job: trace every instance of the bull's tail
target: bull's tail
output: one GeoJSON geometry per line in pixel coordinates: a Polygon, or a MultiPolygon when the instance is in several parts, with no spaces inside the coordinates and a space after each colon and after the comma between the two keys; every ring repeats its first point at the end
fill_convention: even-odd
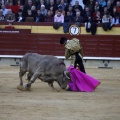
{"type": "Polygon", "coordinates": [[[33,53],[28,53],[28,52],[22,57],[20,66],[22,66],[27,65],[29,56],[33,53]]]}
{"type": "Polygon", "coordinates": [[[22,71],[26,71],[28,66],[28,59],[31,54],[32,53],[27,53],[22,57],[20,65],[20,73],[22,71]]]}

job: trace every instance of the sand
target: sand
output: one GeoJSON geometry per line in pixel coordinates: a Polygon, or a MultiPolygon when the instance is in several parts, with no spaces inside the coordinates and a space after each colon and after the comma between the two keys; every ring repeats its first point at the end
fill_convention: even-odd
{"type": "MultiPolygon", "coordinates": [[[[94,92],[89,93],[83,92],[72,92],[60,90],[59,86],[55,83],[54,85],[60,92],[53,91],[48,85],[49,84],[39,81],[41,80],[37,80],[32,84],[31,91],[21,91],[16,88],[19,84],[19,66],[0,66],[0,120],[120,120],[120,69],[92,69],[88,68],[86,69],[87,73],[88,74],[95,78],[100,79],[101,83],[94,92]]],[[[28,81],[24,80],[24,83],[28,81]]],[[[24,79],[27,77],[25,75],[24,79]]]]}

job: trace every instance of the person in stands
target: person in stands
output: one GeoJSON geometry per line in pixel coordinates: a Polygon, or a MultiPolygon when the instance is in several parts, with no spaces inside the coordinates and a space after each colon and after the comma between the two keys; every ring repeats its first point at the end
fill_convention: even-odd
{"type": "Polygon", "coordinates": [[[15,19],[15,15],[10,8],[9,10],[8,8],[8,14],[5,15],[5,19],[8,23],[9,21],[9,24],[12,24],[13,21],[14,23],[15,19]]]}
{"type": "Polygon", "coordinates": [[[0,21],[4,21],[5,19],[4,14],[3,16],[3,12],[4,11],[0,10],[0,21]]]}

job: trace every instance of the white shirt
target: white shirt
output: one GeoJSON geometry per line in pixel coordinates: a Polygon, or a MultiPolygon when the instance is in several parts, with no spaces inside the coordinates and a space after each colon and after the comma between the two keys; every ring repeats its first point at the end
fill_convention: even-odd
{"type": "Polygon", "coordinates": [[[4,11],[3,12],[4,17],[8,12],[8,9],[3,9],[5,10],[1,9],[0,10],[4,11]]]}

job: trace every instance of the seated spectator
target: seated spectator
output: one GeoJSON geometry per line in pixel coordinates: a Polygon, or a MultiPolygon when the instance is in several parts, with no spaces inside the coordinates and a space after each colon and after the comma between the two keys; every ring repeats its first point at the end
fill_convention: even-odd
{"type": "Polygon", "coordinates": [[[0,21],[4,21],[5,19],[4,14],[3,16],[3,12],[4,11],[0,10],[0,21]]]}
{"type": "Polygon", "coordinates": [[[79,9],[79,12],[80,10],[82,14],[83,10],[83,9],[81,5],[80,5],[78,0],[76,0],[75,3],[75,5],[73,5],[73,10],[75,13],[76,15],[76,9],[79,9]]]}
{"type": "MultiPolygon", "coordinates": [[[[73,12],[73,16],[75,17],[76,16],[76,12],[79,12],[80,11],[78,7],[76,7],[73,12]]],[[[84,16],[82,14],[81,12],[81,16],[84,16]]]]}
{"type": "Polygon", "coordinates": [[[91,13],[93,13],[94,12],[95,0],[89,0],[88,5],[86,6],[88,6],[91,13]]]}
{"type": "Polygon", "coordinates": [[[57,11],[61,11],[63,15],[65,15],[65,11],[63,9],[62,11],[62,6],[60,6],[59,5],[58,10],[55,11],[55,15],[56,14],[59,12],[57,11]]]}
{"type": "Polygon", "coordinates": [[[51,11],[48,11],[46,16],[45,17],[45,22],[54,22],[54,18],[52,14],[51,15],[51,11]]]}
{"type": "Polygon", "coordinates": [[[116,6],[116,4],[117,0],[109,0],[111,1],[111,5],[112,7],[116,6]]]}
{"type": "Polygon", "coordinates": [[[102,9],[97,0],[95,3],[94,10],[94,12],[98,11],[102,12],[102,9]]]}
{"type": "Polygon", "coordinates": [[[74,17],[73,19],[73,17],[70,13],[70,11],[67,11],[66,15],[64,17],[64,22],[71,22],[69,23],[73,22],[74,17]]]}
{"type": "Polygon", "coordinates": [[[109,12],[107,12],[103,15],[102,20],[102,26],[105,31],[107,31],[109,28],[109,31],[112,27],[112,17],[109,12]]]}
{"type": "Polygon", "coordinates": [[[91,19],[92,15],[92,12],[91,14],[90,10],[88,6],[85,6],[84,10],[84,14],[83,14],[85,21],[86,22],[91,19]]]}
{"type": "Polygon", "coordinates": [[[78,26],[80,26],[81,23],[84,23],[84,19],[81,15],[81,12],[79,11],[75,13],[77,14],[76,15],[74,19],[74,24],[78,26]]]}
{"type": "Polygon", "coordinates": [[[19,8],[20,9],[23,11],[24,10],[24,6],[22,5],[20,5],[19,8]]]}
{"type": "Polygon", "coordinates": [[[54,0],[50,0],[50,1],[47,5],[47,9],[50,10],[52,10],[54,15],[55,15],[55,12],[58,8],[57,4],[54,3],[54,0]]]}
{"type": "MultiPolygon", "coordinates": [[[[78,1],[80,6],[82,6],[82,9],[84,9],[85,3],[84,5],[84,0],[72,0],[67,0],[71,2],[70,3],[70,5],[74,6],[75,5],[75,1],[78,1]]],[[[86,1],[88,2],[90,0],[85,0],[86,1]]],[[[68,2],[68,3],[69,3],[69,2],[68,2]]]]}
{"type": "Polygon", "coordinates": [[[41,10],[40,8],[41,11],[41,15],[42,13],[45,17],[47,14],[47,8],[46,10],[45,5],[41,5],[41,10]]]}
{"type": "Polygon", "coordinates": [[[16,17],[16,21],[18,22],[22,22],[25,21],[25,17],[23,16],[23,12],[20,8],[18,11],[18,12],[15,17],[16,17]]]}
{"type": "Polygon", "coordinates": [[[55,14],[55,11],[52,9],[54,9],[52,5],[50,8],[50,10],[47,10],[51,12],[52,16],[56,15],[55,14]]]}
{"type": "Polygon", "coordinates": [[[74,14],[73,10],[73,6],[69,5],[68,6],[66,9],[66,12],[69,11],[71,16],[74,17],[75,17],[74,14]]]}
{"type": "Polygon", "coordinates": [[[34,15],[32,14],[32,10],[30,8],[27,12],[27,15],[25,17],[25,21],[28,22],[34,22],[34,15]]]}
{"type": "Polygon", "coordinates": [[[62,11],[58,10],[60,11],[57,11],[56,15],[54,17],[54,22],[64,23],[64,14],[63,16],[62,11]]]}
{"type": "Polygon", "coordinates": [[[35,18],[35,22],[44,22],[45,20],[45,18],[43,14],[42,15],[40,10],[37,10],[37,14],[35,18]]]}
{"type": "Polygon", "coordinates": [[[28,13],[28,10],[30,10],[33,4],[32,0],[28,0],[27,4],[25,4],[23,10],[24,15],[25,17],[28,13]]]}
{"type": "Polygon", "coordinates": [[[116,7],[117,6],[114,6],[111,14],[113,18],[114,16],[115,18],[116,13],[118,13],[116,7]]]}
{"type": "Polygon", "coordinates": [[[105,7],[107,5],[106,0],[98,0],[99,4],[100,5],[102,6],[100,7],[105,7]]]}
{"type": "Polygon", "coordinates": [[[22,0],[17,0],[17,2],[14,6],[16,7],[16,14],[20,8],[20,6],[24,4],[21,4],[21,1],[22,0]]]}
{"type": "Polygon", "coordinates": [[[61,7],[62,10],[65,11],[66,5],[65,1],[64,0],[60,0],[60,5],[59,3],[58,7],[61,7]]]}
{"type": "Polygon", "coordinates": [[[106,0],[100,0],[98,1],[100,6],[101,6],[101,12],[103,12],[105,7],[106,7],[107,3],[106,0]]]}
{"type": "Polygon", "coordinates": [[[36,6],[34,5],[32,5],[31,10],[34,17],[34,19],[37,14],[36,6]]]}
{"type": "Polygon", "coordinates": [[[5,20],[11,24],[13,24],[11,23],[15,21],[15,15],[10,8],[9,10],[8,8],[8,14],[5,15],[5,20]]]}
{"type": "Polygon", "coordinates": [[[46,4],[45,0],[37,0],[36,3],[36,7],[37,11],[39,9],[41,9],[41,5],[45,5],[45,9],[46,8],[46,4]]]}
{"type": "Polygon", "coordinates": [[[12,1],[11,0],[7,6],[6,4],[6,9],[11,9],[14,14],[15,12],[15,15],[18,11],[19,7],[15,5],[14,6],[12,1]]]}
{"type": "Polygon", "coordinates": [[[112,18],[112,24],[115,25],[120,24],[120,14],[116,12],[115,16],[112,18]]]}
{"type": "Polygon", "coordinates": [[[27,15],[24,17],[34,17],[33,13],[32,15],[32,10],[30,8],[27,12],[27,15]]]}
{"type": "Polygon", "coordinates": [[[116,4],[116,8],[118,13],[120,13],[120,1],[117,1],[116,4]]]}
{"type": "Polygon", "coordinates": [[[13,1],[7,1],[6,7],[7,9],[11,9],[13,6],[13,1]]]}
{"type": "Polygon", "coordinates": [[[112,5],[111,0],[108,0],[107,3],[106,8],[107,6],[107,9],[110,13],[111,14],[113,10],[113,6],[112,5]]]}
{"type": "Polygon", "coordinates": [[[69,11],[67,11],[67,13],[64,17],[63,29],[64,33],[68,33],[69,32],[69,28],[71,24],[73,21],[73,17],[71,16],[69,11]]]}
{"type": "Polygon", "coordinates": [[[101,23],[102,21],[102,17],[100,11],[96,11],[93,16],[93,21],[97,23],[101,23]]]}
{"type": "Polygon", "coordinates": [[[104,7],[103,12],[101,12],[101,14],[102,16],[106,14],[108,11],[107,7],[104,7]]]}
{"type": "Polygon", "coordinates": [[[58,12],[54,15],[54,19],[53,28],[56,30],[60,28],[60,26],[62,26],[64,22],[64,15],[63,15],[61,10],[57,11],[58,12]]]}
{"type": "Polygon", "coordinates": [[[6,9],[6,7],[3,3],[0,10],[4,11],[3,12],[4,17],[7,13],[8,15],[8,9],[6,9]]]}

